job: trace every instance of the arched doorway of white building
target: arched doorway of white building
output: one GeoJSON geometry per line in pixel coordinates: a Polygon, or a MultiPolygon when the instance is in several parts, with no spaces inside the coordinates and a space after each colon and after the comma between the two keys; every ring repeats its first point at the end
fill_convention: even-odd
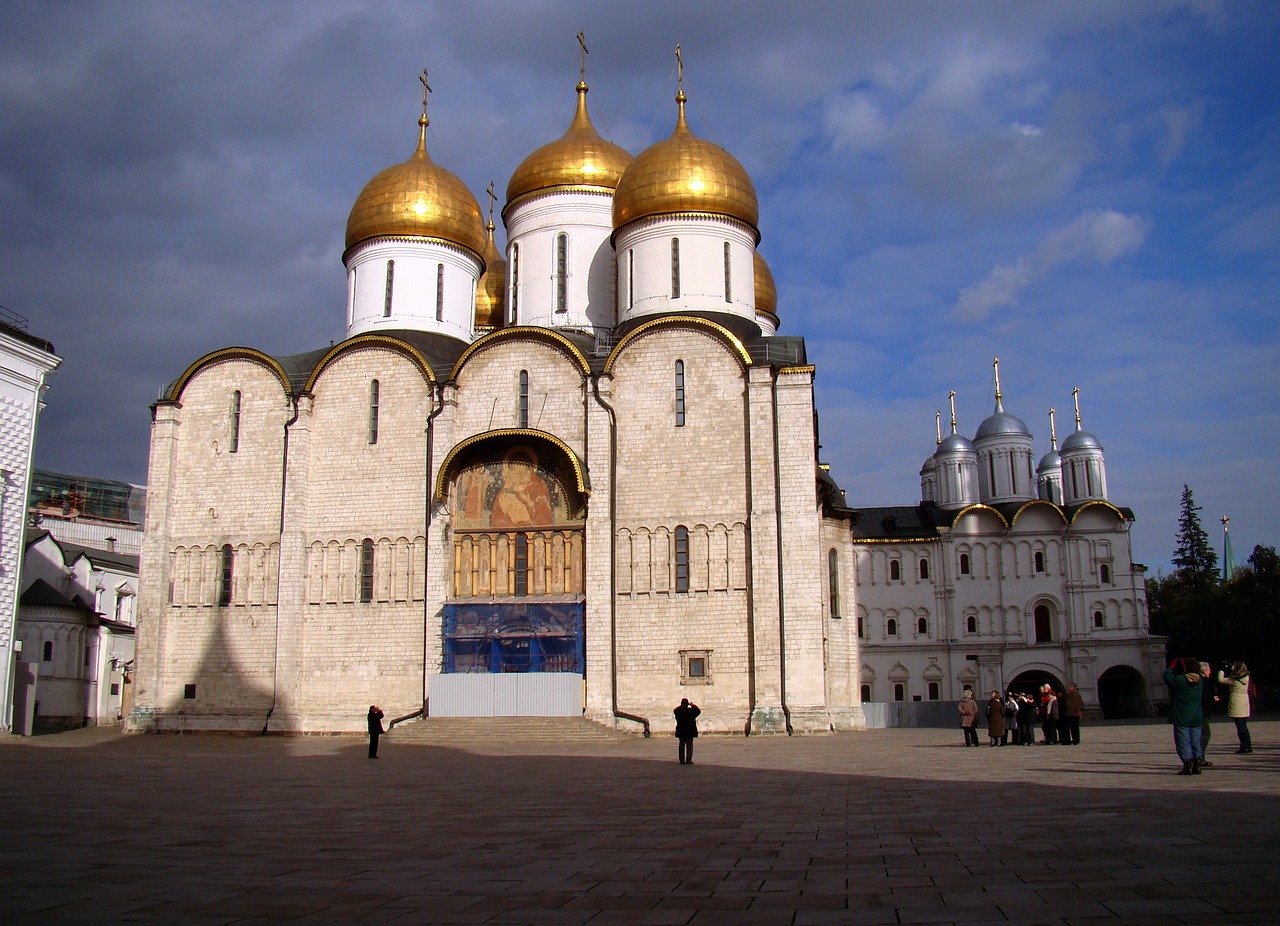
{"type": "Polygon", "coordinates": [[[1099,703],[1104,719],[1128,718],[1146,716],[1150,713],[1150,703],[1145,680],[1141,672],[1131,666],[1116,666],[1108,669],[1099,676],[1097,689],[1099,703]]]}

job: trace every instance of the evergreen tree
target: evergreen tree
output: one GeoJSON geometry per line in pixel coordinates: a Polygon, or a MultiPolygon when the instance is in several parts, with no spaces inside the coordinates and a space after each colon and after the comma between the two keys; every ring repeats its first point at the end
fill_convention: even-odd
{"type": "Polygon", "coordinates": [[[1176,548],[1172,562],[1183,579],[1197,585],[1217,577],[1218,558],[1200,521],[1199,514],[1201,507],[1195,504],[1193,491],[1185,484],[1182,495],[1176,548]]]}

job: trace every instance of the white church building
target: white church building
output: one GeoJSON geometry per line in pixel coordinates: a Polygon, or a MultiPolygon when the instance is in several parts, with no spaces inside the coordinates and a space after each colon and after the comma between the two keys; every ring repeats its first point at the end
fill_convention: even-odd
{"type": "MultiPolygon", "coordinates": [[[[1128,513],[1106,502],[1104,483],[1060,501],[1037,502],[1033,484],[982,488],[982,448],[942,440],[916,523],[909,517],[850,507],[818,461],[813,375],[802,338],[782,336],[774,282],[759,252],[758,202],[751,179],[731,153],[692,134],[679,90],[672,134],[633,157],[593,129],[583,80],[567,132],[525,157],[506,186],[504,256],[471,191],[428,156],[426,93],[413,155],[375,175],[356,198],[346,226],[347,329],[337,344],[282,358],[242,346],[216,351],[189,364],[153,408],[146,530],[141,565],[134,730],[358,731],[372,702],[389,716],[566,714],[629,730],[669,724],[671,707],[684,696],[701,704],[703,730],[736,733],[818,733],[864,726],[863,700],[916,695],[956,698],[960,684],[1040,670],[1062,679],[1123,664],[1142,677],[1149,673],[1141,583],[1128,558],[1128,513]],[[1049,607],[1052,646],[1036,642],[1037,607],[1049,607]],[[1089,651],[1057,645],[1075,635],[1094,640],[1089,651]],[[1011,633],[1037,653],[1019,662],[1011,633]],[[1100,562],[1115,572],[1096,588],[1100,562]]],[[[1015,434],[989,446],[1005,456],[1031,440],[1015,434]]]]}

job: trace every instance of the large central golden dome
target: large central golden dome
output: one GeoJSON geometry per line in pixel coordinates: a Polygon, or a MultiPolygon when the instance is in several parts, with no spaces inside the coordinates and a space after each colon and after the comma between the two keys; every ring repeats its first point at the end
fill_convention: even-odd
{"type": "Polygon", "coordinates": [[[636,157],[624,173],[615,191],[612,210],[614,230],[643,217],[677,213],[707,213],[737,218],[756,229],[759,216],[757,196],[751,179],[738,161],[723,148],[693,135],[687,125],[684,108],[685,96],[681,90],[676,97],[679,108],[677,124],[671,137],[651,146],[636,157]]]}
{"type": "Polygon", "coordinates": [[[480,258],[485,251],[486,241],[484,222],[476,199],[459,178],[431,161],[426,150],[425,133],[428,122],[425,114],[419,119],[420,133],[417,148],[409,161],[385,169],[368,182],[355,202],[348,219],[345,242],[348,250],[360,242],[376,237],[401,236],[440,239],[467,249],[480,258]]]}
{"type": "Polygon", "coordinates": [[[577,86],[577,108],[570,127],[562,137],[539,148],[525,158],[510,179],[507,189],[507,203],[503,214],[520,198],[535,192],[558,189],[588,189],[612,192],[633,158],[626,150],[602,138],[591,123],[586,106],[587,83],[581,80],[577,86]]]}

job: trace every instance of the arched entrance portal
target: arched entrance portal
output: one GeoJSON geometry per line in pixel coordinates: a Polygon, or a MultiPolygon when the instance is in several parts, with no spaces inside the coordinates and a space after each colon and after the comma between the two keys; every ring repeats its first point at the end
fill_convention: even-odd
{"type": "Polygon", "coordinates": [[[1050,684],[1056,692],[1065,691],[1065,686],[1056,676],[1049,672],[1041,670],[1028,670],[1017,675],[1007,686],[1008,690],[1038,696],[1041,686],[1046,683],[1050,684]]]}
{"type": "Polygon", "coordinates": [[[1105,719],[1127,718],[1145,716],[1149,713],[1149,704],[1144,677],[1138,670],[1128,666],[1117,666],[1107,670],[1098,678],[1098,691],[1099,705],[1105,719]]]}
{"type": "Polygon", "coordinates": [[[580,715],[585,674],[585,497],[577,466],[560,444],[528,430],[496,433],[450,456],[448,496],[452,506],[453,576],[451,594],[442,609],[442,675],[432,678],[429,713],[438,716],[537,715],[580,715]]]}

